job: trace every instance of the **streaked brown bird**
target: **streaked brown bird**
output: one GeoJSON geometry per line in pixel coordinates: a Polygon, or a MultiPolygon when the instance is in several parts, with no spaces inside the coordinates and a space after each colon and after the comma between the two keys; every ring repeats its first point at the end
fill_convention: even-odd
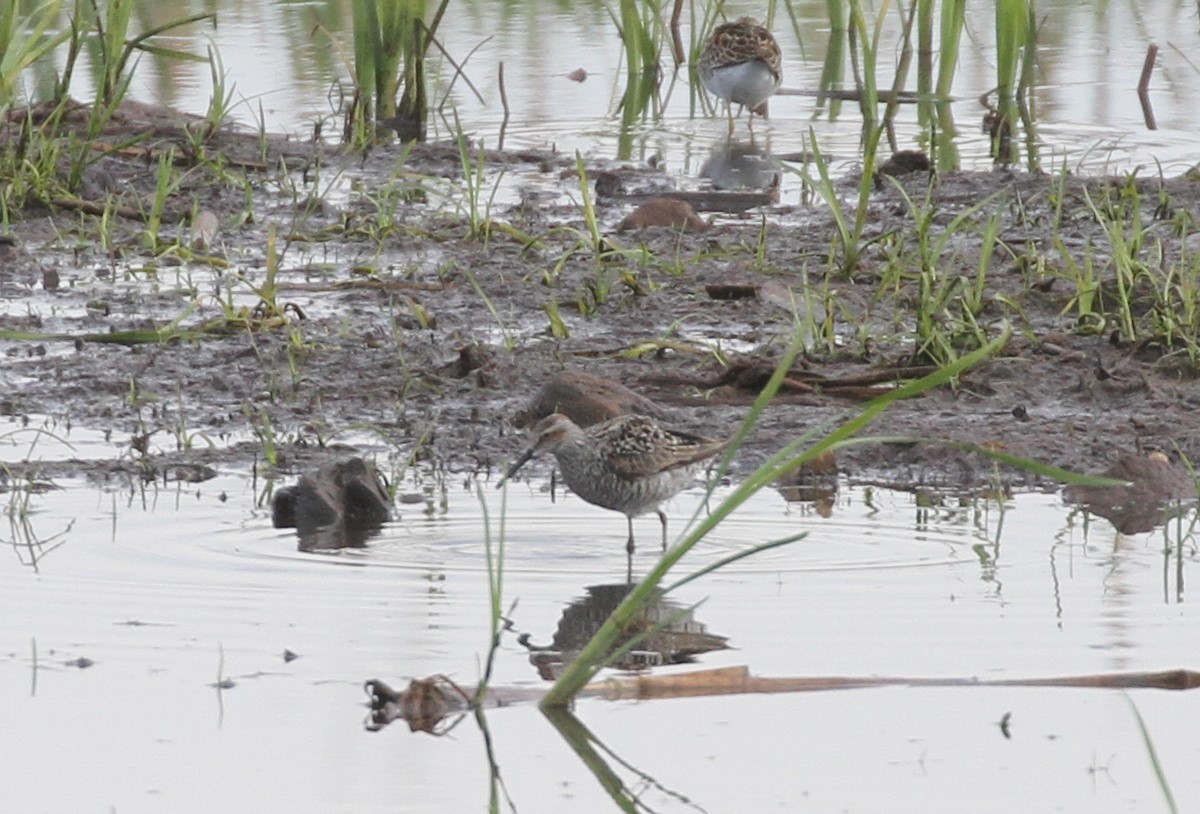
{"type": "Polygon", "coordinates": [[[718,441],[663,427],[645,415],[624,415],[582,429],[565,415],[553,414],[541,420],[534,429],[536,440],[509,468],[498,485],[502,485],[536,454],[544,451],[554,454],[566,485],[586,502],[626,514],[629,532],[626,549],[631,558],[635,547],[632,518],[654,509],[662,522],[664,551],[667,543],[667,518],[658,505],[678,494],[689,483],[704,464],[726,448],[728,441],[718,441]]]}
{"type": "Polygon", "coordinates": [[[737,20],[717,26],[703,48],[698,65],[698,73],[705,89],[728,103],[731,132],[733,125],[733,103],[750,109],[751,121],[754,114],[766,116],[766,102],[779,89],[782,79],[782,60],[779,45],[769,30],[750,17],[743,17],[737,20]]]}

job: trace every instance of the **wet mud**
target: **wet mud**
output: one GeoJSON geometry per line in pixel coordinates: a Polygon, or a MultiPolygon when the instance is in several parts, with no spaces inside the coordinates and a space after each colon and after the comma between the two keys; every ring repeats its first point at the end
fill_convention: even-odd
{"type": "MultiPolygon", "coordinates": [[[[448,473],[496,475],[527,443],[519,423],[542,384],[562,370],[579,370],[617,382],[660,405],[669,424],[714,438],[733,432],[798,327],[807,332],[807,348],[735,461],[734,478],[801,433],[849,420],[874,394],[933,369],[915,337],[920,286],[914,269],[893,277],[894,259],[913,251],[923,216],[934,239],[950,234],[935,264],[941,279],[977,280],[987,218],[997,218],[997,239],[975,323],[990,337],[1010,323],[1014,336],[1001,353],[948,386],[893,406],[868,427],[868,434],[911,438],[913,442],[856,446],[838,451],[838,469],[851,480],[911,488],[973,489],[998,481],[1015,488],[1050,488],[1044,479],[936,441],[966,440],[1076,471],[1103,471],[1121,454],[1155,449],[1194,460],[1200,448],[1196,372],[1180,348],[1123,334],[1118,325],[1078,317],[1075,266],[1090,252],[1101,280],[1097,296],[1114,298],[1111,242],[1092,205],[1137,187],[1144,255],[1166,261],[1189,248],[1180,225],[1200,216],[1200,183],[1183,179],[1078,178],[1013,172],[909,174],[873,190],[861,259],[851,271],[839,271],[834,220],[824,202],[784,200],[750,211],[720,212],[720,198],[695,194],[703,185],[654,166],[586,161],[601,241],[592,240],[574,155],[488,152],[478,205],[471,204],[457,145],[378,146],[365,155],[316,144],[225,132],[189,148],[185,124],[169,119],[114,123],[154,134],[91,165],[82,198],[32,202],[15,214],[0,255],[0,346],[4,368],[0,413],[12,417],[43,416],[109,433],[125,451],[110,461],[9,462],[15,476],[172,477],[211,467],[265,467],[264,436],[269,436],[277,472],[292,475],[359,452],[346,438],[382,440],[408,462],[448,473]],[[705,227],[629,226],[628,216],[649,199],[682,191],[705,227]],[[160,160],[169,155],[182,175],[166,201],[159,243],[148,248],[146,221],[160,160]],[[263,293],[271,224],[280,261],[273,291],[263,293]]],[[[858,181],[848,177],[839,187],[849,211],[858,181]]],[[[936,319],[949,324],[959,317],[952,298],[936,319]]]]}

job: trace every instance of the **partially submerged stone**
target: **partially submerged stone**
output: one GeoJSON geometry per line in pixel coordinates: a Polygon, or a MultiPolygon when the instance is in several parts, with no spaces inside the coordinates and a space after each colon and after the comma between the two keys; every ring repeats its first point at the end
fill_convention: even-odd
{"type": "Polygon", "coordinates": [[[709,225],[697,215],[691,205],[686,202],[669,198],[653,198],[640,206],[621,221],[617,228],[618,232],[655,226],[672,228],[687,232],[700,232],[708,229],[709,225]]]}

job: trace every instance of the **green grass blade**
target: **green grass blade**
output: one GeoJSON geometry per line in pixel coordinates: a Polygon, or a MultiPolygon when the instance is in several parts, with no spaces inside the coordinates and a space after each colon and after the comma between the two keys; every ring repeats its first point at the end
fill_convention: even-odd
{"type": "Polygon", "coordinates": [[[620,778],[593,747],[591,743],[594,737],[578,719],[569,710],[562,706],[543,707],[542,712],[584,764],[592,773],[613,802],[617,809],[628,814],[637,814],[641,811],[636,798],[620,778]]]}
{"type": "Polygon", "coordinates": [[[663,590],[664,594],[669,593],[686,584],[707,574],[727,566],[744,558],[778,547],[796,542],[806,537],[809,532],[802,532],[793,535],[753,546],[741,551],[736,552],[715,562],[672,583],[663,590]]]}
{"type": "Polygon", "coordinates": [[[1153,743],[1152,738],[1144,720],[1132,698],[1126,694],[1126,698],[1133,712],[1143,739],[1144,744],[1169,811],[1173,814],[1178,814],[1179,809],[1170,788],[1169,784],[1153,743]]]}
{"type": "MultiPolygon", "coordinates": [[[[543,708],[567,705],[599,670],[606,656],[630,621],[638,615],[655,594],[662,579],[689,550],[733,511],[759,490],[808,459],[854,436],[895,401],[913,396],[951,381],[963,372],[1004,347],[1012,334],[1008,327],[996,339],[927,376],[904,385],[869,402],[860,413],[802,452],[796,452],[809,439],[807,434],[787,445],[754,472],[700,522],[692,524],[678,543],[667,551],[656,565],[615,610],[561,676],[540,703],[543,708]]],[[[779,364],[755,406],[761,410],[783,380],[799,346],[798,337],[779,364]]],[[[753,410],[741,429],[746,434],[758,414],[753,410]]],[[[721,468],[726,467],[733,446],[722,461],[721,468]]]]}

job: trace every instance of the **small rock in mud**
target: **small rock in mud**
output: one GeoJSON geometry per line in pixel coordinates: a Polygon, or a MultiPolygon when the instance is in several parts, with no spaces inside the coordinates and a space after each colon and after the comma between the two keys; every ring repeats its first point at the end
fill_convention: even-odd
{"type": "Polygon", "coordinates": [[[197,213],[192,222],[191,231],[192,249],[201,250],[212,247],[215,243],[219,234],[219,222],[217,216],[209,210],[202,210],[197,213]]]}
{"type": "Polygon", "coordinates": [[[667,198],[653,198],[643,204],[621,221],[617,228],[618,232],[654,226],[676,229],[687,232],[701,232],[708,229],[709,225],[697,215],[691,205],[686,202],[667,198]]]}
{"type": "Polygon", "coordinates": [[[933,168],[929,158],[923,152],[915,150],[903,150],[895,153],[878,168],[874,180],[877,189],[883,189],[885,184],[884,176],[899,177],[918,172],[931,172],[933,168]]]}
{"type": "Polygon", "coordinates": [[[624,191],[624,185],[620,174],[615,172],[597,171],[592,174],[594,181],[596,194],[597,198],[609,198],[621,195],[624,191]]]}
{"type": "Polygon", "coordinates": [[[494,355],[494,349],[477,343],[459,347],[457,359],[438,370],[440,374],[456,379],[462,379],[472,372],[486,367],[492,363],[494,355]]]}
{"type": "Polygon", "coordinates": [[[19,247],[15,238],[9,235],[0,235],[0,262],[6,263],[16,258],[19,252],[19,247]]]}

